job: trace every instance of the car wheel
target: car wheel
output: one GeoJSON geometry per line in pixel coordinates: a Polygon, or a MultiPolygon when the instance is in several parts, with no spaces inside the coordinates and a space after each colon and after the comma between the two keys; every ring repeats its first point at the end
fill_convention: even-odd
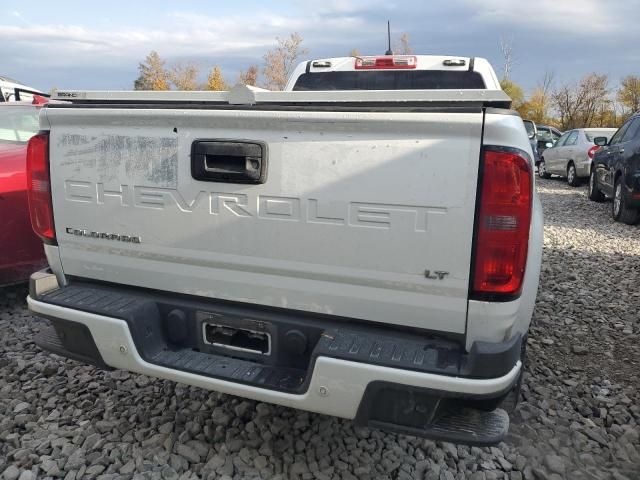
{"type": "Polygon", "coordinates": [[[613,200],[612,205],[612,215],[615,221],[619,221],[629,225],[637,224],[638,218],[638,210],[631,208],[627,205],[623,191],[623,183],[621,178],[618,178],[615,183],[613,200]]]}
{"type": "Polygon", "coordinates": [[[538,176],[541,178],[546,179],[550,178],[550,174],[546,172],[546,165],[544,159],[541,159],[538,165],[538,176]]]}
{"type": "Polygon", "coordinates": [[[570,186],[575,187],[579,186],[580,182],[577,173],[575,165],[573,163],[569,163],[568,167],[567,168],[567,182],[570,186]]]}
{"type": "Polygon", "coordinates": [[[592,169],[589,179],[588,194],[588,198],[595,202],[604,202],[605,198],[604,194],[600,191],[598,186],[597,181],[596,173],[594,169],[592,169]]]}

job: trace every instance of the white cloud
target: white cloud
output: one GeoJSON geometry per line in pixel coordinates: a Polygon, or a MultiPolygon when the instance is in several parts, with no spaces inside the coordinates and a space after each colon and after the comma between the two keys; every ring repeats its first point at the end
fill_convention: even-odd
{"type": "Polygon", "coordinates": [[[588,35],[609,33],[627,23],[621,15],[621,9],[624,10],[628,4],[623,0],[613,0],[605,3],[598,0],[537,0],[533,3],[520,0],[463,0],[464,4],[477,10],[473,14],[473,18],[478,21],[500,25],[506,27],[524,27],[544,31],[577,35],[588,35]],[[615,7],[619,3],[620,9],[615,7]]]}
{"type": "Polygon", "coordinates": [[[139,61],[151,50],[156,50],[164,57],[172,58],[205,56],[213,59],[227,57],[260,56],[268,49],[274,46],[276,36],[285,36],[294,31],[302,33],[307,44],[317,41],[328,45],[337,39],[349,38],[354,29],[360,28],[366,22],[361,18],[350,14],[338,15],[331,20],[331,34],[327,35],[327,26],[316,16],[289,17],[270,14],[246,16],[212,17],[187,13],[170,13],[165,18],[165,26],[161,28],[93,28],[76,25],[43,24],[22,26],[0,25],[0,42],[20,51],[23,61],[36,64],[44,58],[59,65],[76,65],[80,62],[96,65],[108,59],[139,61]]]}
{"type": "Polygon", "coordinates": [[[320,6],[315,0],[309,0],[302,3],[315,8],[319,8],[319,13],[325,15],[352,14],[375,11],[390,11],[396,8],[395,2],[384,0],[324,0],[320,6]]]}
{"type": "Polygon", "coordinates": [[[365,22],[363,18],[351,13],[350,9],[335,11],[331,21],[329,36],[325,16],[329,9],[312,15],[286,16],[268,13],[245,16],[208,17],[201,15],[175,12],[166,14],[160,28],[96,27],[39,23],[35,25],[0,25],[0,42],[13,48],[6,51],[19,51],[23,61],[36,64],[44,58],[59,65],[96,64],[114,59],[123,64],[129,61],[140,61],[150,50],[157,50],[164,58],[197,57],[209,57],[213,61],[221,57],[261,57],[264,52],[275,45],[275,39],[296,31],[302,34],[308,46],[315,42],[329,44],[338,39],[349,38],[355,29],[361,29],[365,22]]]}
{"type": "Polygon", "coordinates": [[[166,13],[164,8],[145,19],[100,18],[66,24],[64,17],[46,17],[35,22],[26,20],[23,12],[8,12],[4,20],[0,18],[0,42],[3,46],[1,73],[16,76],[43,88],[52,85],[102,86],[122,88],[129,85],[138,65],[151,50],[155,50],[170,63],[186,60],[197,62],[202,72],[213,64],[219,64],[230,79],[249,64],[261,62],[263,54],[275,45],[275,37],[285,37],[296,30],[302,35],[311,57],[345,54],[354,47],[365,53],[383,52],[386,45],[386,19],[390,18],[394,39],[403,31],[408,32],[415,50],[427,54],[450,53],[458,55],[476,55],[499,60],[498,42],[501,35],[516,40],[517,71],[525,80],[536,75],[538,71],[551,68],[563,75],[580,76],[586,67],[576,66],[575,59],[587,59],[597,69],[606,70],[613,75],[625,73],[634,65],[634,53],[622,45],[635,45],[640,37],[635,25],[640,9],[640,0],[537,0],[533,2],[518,0],[449,0],[442,2],[379,0],[289,0],[287,8],[270,9],[267,5],[250,11],[240,2],[233,14],[211,15],[180,11],[166,13]],[[540,50],[557,51],[559,59],[540,50]]]}

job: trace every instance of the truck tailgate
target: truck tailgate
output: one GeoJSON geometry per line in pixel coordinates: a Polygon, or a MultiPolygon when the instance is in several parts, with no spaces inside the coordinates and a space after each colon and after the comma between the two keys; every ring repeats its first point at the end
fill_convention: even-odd
{"type": "Polygon", "coordinates": [[[483,118],[482,111],[381,112],[274,111],[168,108],[46,108],[46,120],[51,124],[50,151],[52,193],[59,252],[65,274],[180,293],[458,333],[465,331],[476,191],[483,118]],[[266,169],[265,183],[249,184],[194,179],[191,162],[193,142],[203,140],[262,145],[266,169]]]}

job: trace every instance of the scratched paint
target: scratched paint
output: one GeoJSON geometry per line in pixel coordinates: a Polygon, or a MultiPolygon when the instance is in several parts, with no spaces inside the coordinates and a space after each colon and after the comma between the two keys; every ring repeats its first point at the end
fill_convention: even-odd
{"type": "Polygon", "coordinates": [[[75,173],[85,175],[91,171],[96,177],[96,181],[107,184],[117,182],[124,178],[131,182],[142,182],[146,185],[162,187],[177,187],[178,155],[178,138],[164,137],[109,135],[100,136],[75,134],[64,134],[59,137],[56,145],[62,165],[71,169],[75,173]]]}

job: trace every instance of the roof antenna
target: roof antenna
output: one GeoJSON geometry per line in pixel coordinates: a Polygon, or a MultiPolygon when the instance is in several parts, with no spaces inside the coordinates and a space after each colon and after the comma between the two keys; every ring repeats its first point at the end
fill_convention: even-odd
{"type": "Polygon", "coordinates": [[[388,48],[385,54],[386,55],[393,55],[393,52],[391,48],[391,44],[390,25],[390,21],[388,20],[388,43],[388,48]]]}

